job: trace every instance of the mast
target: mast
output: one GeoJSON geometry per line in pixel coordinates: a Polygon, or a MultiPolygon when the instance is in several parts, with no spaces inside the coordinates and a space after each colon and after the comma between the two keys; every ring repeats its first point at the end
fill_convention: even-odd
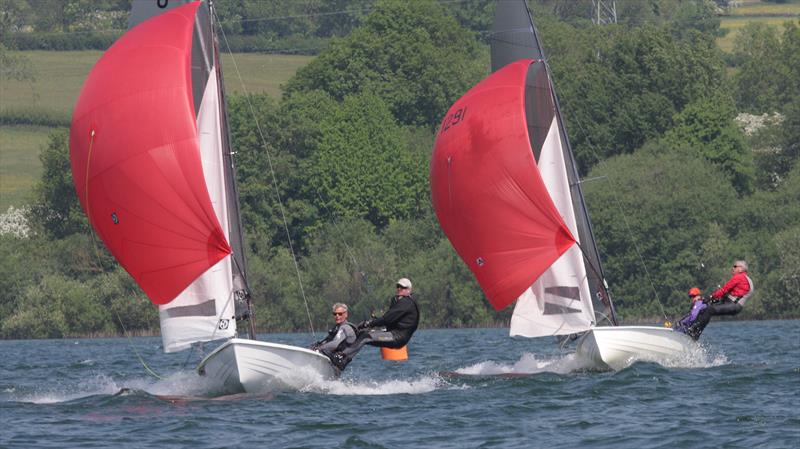
{"type": "Polygon", "coordinates": [[[235,169],[228,118],[223,76],[219,54],[218,39],[215,27],[215,14],[213,0],[208,0],[210,28],[212,39],[214,64],[213,65],[217,75],[217,87],[220,99],[219,104],[221,121],[222,147],[225,174],[226,194],[226,200],[228,205],[229,241],[232,250],[231,259],[233,272],[234,298],[236,305],[236,317],[237,321],[248,319],[248,334],[250,339],[256,340],[256,331],[254,310],[247,275],[247,266],[240,208],[238,191],[235,174],[235,169]]]}
{"type": "MultiPolygon", "coordinates": [[[[491,43],[492,68],[493,72],[518,59],[527,58],[542,62],[544,66],[559,128],[560,137],[564,143],[563,150],[570,187],[570,193],[576,216],[580,249],[586,263],[590,287],[607,309],[611,321],[614,325],[618,324],[612,300],[607,287],[593,230],[582,191],[580,178],[564,123],[557,95],[552,80],[551,71],[543,50],[539,36],[530,11],[525,0],[514,2],[498,1],[491,43]]],[[[531,137],[536,139],[537,130],[531,129],[531,137]]]]}

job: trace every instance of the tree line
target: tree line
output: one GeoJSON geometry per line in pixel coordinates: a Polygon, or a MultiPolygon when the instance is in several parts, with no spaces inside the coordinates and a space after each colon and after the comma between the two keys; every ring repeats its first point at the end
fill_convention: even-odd
{"type": "MultiPolygon", "coordinates": [[[[671,318],[689,309],[685,291],[695,285],[707,292],[727,279],[733,259],[747,259],[758,291],[741,316],[748,318],[787,318],[800,316],[800,208],[800,169],[797,163],[800,134],[800,29],[796,21],[775,29],[751,25],[741,32],[733,57],[724,59],[713,43],[720,24],[701,2],[638,2],[640,19],[601,28],[564,10],[569,1],[532,4],[582,176],[586,198],[608,279],[623,321],[671,318]]],[[[463,1],[474,14],[454,13],[451,4],[426,0],[411,2],[379,0],[344,34],[335,38],[289,81],[280,100],[259,94],[229,97],[229,109],[250,274],[259,331],[293,331],[327,327],[330,303],[348,302],[355,321],[385,307],[396,278],[411,277],[422,308],[424,327],[498,326],[507,324],[511,310],[494,311],[438,227],[428,190],[428,161],[437,126],[451,103],[489,73],[485,33],[477,31],[493,13],[490,2],[463,1]]],[[[28,237],[6,231],[0,237],[0,334],[7,339],[156,331],[157,311],[89,230],[71,184],[66,131],[58,131],[42,151],[43,174],[33,203],[26,208],[28,237]]]]}

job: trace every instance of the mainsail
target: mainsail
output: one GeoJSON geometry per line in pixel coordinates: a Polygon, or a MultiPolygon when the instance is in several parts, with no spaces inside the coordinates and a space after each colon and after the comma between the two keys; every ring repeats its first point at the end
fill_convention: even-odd
{"type": "Polygon", "coordinates": [[[235,297],[246,297],[246,273],[240,224],[218,58],[209,9],[205,3],[195,2],[178,6],[175,0],[162,10],[157,2],[134,2],[130,30],[102,56],[87,78],[75,108],[70,135],[70,152],[74,182],[81,204],[95,230],[121,265],[130,273],[154,304],[158,304],[165,352],[181,350],[195,342],[232,337],[236,331],[235,297]]]}
{"type": "Polygon", "coordinates": [[[442,228],[462,258],[472,270],[490,302],[498,309],[516,301],[509,333],[531,337],[568,334],[584,331],[596,324],[592,300],[596,297],[607,298],[598,256],[572,153],[559,111],[547,64],[525,1],[498,1],[491,43],[493,74],[469,91],[451,107],[437,135],[431,166],[431,186],[434,206],[442,228]]]}

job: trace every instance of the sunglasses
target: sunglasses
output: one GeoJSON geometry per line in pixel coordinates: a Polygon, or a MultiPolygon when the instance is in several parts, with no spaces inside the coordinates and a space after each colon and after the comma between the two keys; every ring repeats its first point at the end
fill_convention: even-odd
{"type": "Polygon", "coordinates": [[[345,312],[333,312],[334,317],[335,316],[339,316],[344,315],[347,313],[345,312]]]}
{"type": "Polygon", "coordinates": [[[404,289],[409,288],[404,286],[403,286],[399,284],[397,284],[396,287],[398,289],[404,289]]]}

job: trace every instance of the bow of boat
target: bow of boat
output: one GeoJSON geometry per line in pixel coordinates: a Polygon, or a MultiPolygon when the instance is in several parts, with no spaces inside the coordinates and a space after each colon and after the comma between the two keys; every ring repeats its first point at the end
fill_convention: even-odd
{"type": "Polygon", "coordinates": [[[234,338],[227,341],[203,359],[197,368],[198,373],[211,379],[227,393],[257,393],[282,389],[299,389],[318,381],[334,379],[338,374],[328,358],[317,352],[300,347],[276,343],[234,338]]]}

